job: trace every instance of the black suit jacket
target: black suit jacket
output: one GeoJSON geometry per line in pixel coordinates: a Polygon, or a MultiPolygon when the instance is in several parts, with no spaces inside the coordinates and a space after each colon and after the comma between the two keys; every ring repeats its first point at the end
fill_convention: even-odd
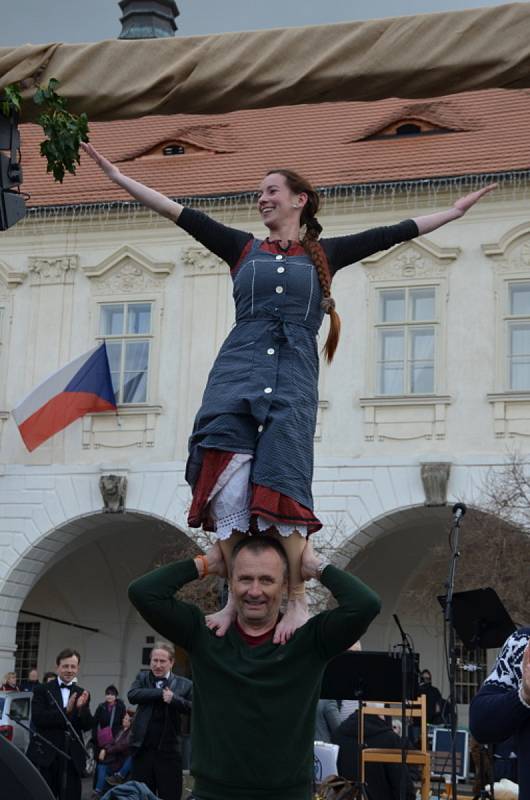
{"type": "MultiPolygon", "coordinates": [[[[60,749],[65,751],[67,726],[64,718],[59,709],[63,708],[61,691],[58,682],[54,681],[36,686],[33,693],[32,704],[32,723],[36,732],[60,749]],[[58,702],[59,708],[55,705],[54,699],[58,702]]],[[[27,753],[28,758],[38,766],[49,766],[53,761],[61,756],[44,742],[33,735],[27,753]]],[[[82,741],[83,732],[91,729],[93,722],[88,704],[80,709],[75,708],[69,718],[72,725],[82,741]]],[[[69,751],[72,758],[72,766],[80,775],[84,771],[86,758],[84,750],[73,735],[70,740],[69,751]]],[[[81,694],[84,690],[75,684],[71,687],[71,693],[81,694]]]]}
{"type": "Polygon", "coordinates": [[[128,693],[128,699],[130,703],[138,705],[135,715],[129,739],[131,750],[136,751],[141,748],[144,742],[155,704],[163,707],[165,718],[169,724],[165,727],[164,748],[176,752],[179,748],[180,714],[190,714],[192,706],[192,682],[187,678],[170,673],[169,677],[165,684],[175,694],[170,704],[163,703],[163,690],[156,688],[157,679],[149,669],[138,673],[128,693]]]}

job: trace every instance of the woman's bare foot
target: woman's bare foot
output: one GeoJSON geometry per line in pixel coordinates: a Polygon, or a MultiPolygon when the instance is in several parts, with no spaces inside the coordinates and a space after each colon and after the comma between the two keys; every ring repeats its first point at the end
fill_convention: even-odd
{"type": "Polygon", "coordinates": [[[276,627],[273,639],[273,644],[285,644],[292,636],[296,630],[304,625],[309,620],[309,614],[305,592],[300,593],[296,592],[289,595],[286,612],[276,627]]]}
{"type": "Polygon", "coordinates": [[[217,612],[206,616],[205,620],[207,626],[210,630],[215,631],[217,636],[220,637],[224,636],[235,619],[236,617],[236,609],[231,594],[229,594],[228,601],[224,608],[217,612]]]}

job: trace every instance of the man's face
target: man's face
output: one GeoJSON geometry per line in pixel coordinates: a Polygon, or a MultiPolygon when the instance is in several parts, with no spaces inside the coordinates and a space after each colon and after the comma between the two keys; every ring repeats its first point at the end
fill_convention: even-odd
{"type": "Polygon", "coordinates": [[[174,662],[170,657],[167,651],[162,649],[153,649],[150,658],[150,668],[154,676],[158,678],[164,677],[167,673],[171,671],[174,662]]]}
{"type": "Polygon", "coordinates": [[[57,665],[56,669],[59,680],[65,683],[70,683],[73,679],[77,677],[79,669],[79,662],[77,656],[72,656],[68,658],[61,659],[57,665]]]}
{"type": "Polygon", "coordinates": [[[426,684],[431,682],[431,677],[430,673],[424,673],[421,675],[421,679],[422,683],[426,684]]]}
{"type": "Polygon", "coordinates": [[[29,673],[28,677],[29,681],[37,681],[38,679],[38,674],[37,670],[31,670],[29,673]]]}
{"type": "Polygon", "coordinates": [[[254,553],[244,548],[236,557],[233,567],[231,582],[231,590],[236,606],[239,621],[253,627],[264,628],[269,625],[272,629],[277,620],[283,595],[287,585],[284,563],[278,553],[271,548],[259,553],[254,553]]]}

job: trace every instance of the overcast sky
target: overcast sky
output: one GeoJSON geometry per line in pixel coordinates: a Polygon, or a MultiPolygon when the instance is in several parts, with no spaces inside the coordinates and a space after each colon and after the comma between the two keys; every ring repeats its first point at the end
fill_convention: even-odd
{"type": "MultiPolygon", "coordinates": [[[[317,24],[464,9],[506,4],[512,0],[176,0],[179,11],[177,35],[185,36],[264,28],[317,24]]],[[[55,41],[72,42],[94,41],[118,37],[121,27],[119,20],[121,11],[117,0],[0,0],[0,46],[11,46],[26,43],[42,43],[55,41]]]]}

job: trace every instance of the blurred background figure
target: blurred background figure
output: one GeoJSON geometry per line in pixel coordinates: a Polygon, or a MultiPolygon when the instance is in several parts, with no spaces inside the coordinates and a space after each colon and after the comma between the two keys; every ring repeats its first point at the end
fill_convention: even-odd
{"type": "Polygon", "coordinates": [[[15,672],[7,672],[4,677],[1,688],[2,691],[19,691],[16,674],[15,672]]]}
{"type": "Polygon", "coordinates": [[[34,667],[29,670],[27,678],[21,682],[20,689],[25,692],[32,692],[35,686],[39,683],[38,670],[34,667]]]}

